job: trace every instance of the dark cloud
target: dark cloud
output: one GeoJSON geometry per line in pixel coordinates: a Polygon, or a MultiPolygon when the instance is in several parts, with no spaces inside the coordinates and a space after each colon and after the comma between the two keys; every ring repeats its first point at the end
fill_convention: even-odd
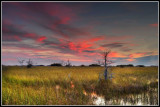
{"type": "Polygon", "coordinates": [[[133,49],[130,49],[129,45],[131,45],[129,43],[115,42],[113,43],[100,45],[103,47],[116,48],[117,48],[121,51],[125,52],[129,52],[133,49]],[[126,45],[127,45],[127,46],[126,47],[126,45]]]}
{"type": "Polygon", "coordinates": [[[100,45],[103,47],[105,47],[116,48],[123,47],[126,43],[115,42],[113,43],[100,45]]]}
{"type": "Polygon", "coordinates": [[[142,64],[146,65],[150,65],[155,64],[153,65],[158,65],[158,55],[152,55],[143,57],[137,58],[135,58],[137,62],[136,64],[138,65],[140,64],[144,65],[142,64]]]}
{"type": "MultiPolygon", "coordinates": [[[[75,57],[74,61],[79,61],[77,60],[80,56],[82,60],[87,58],[90,59],[94,59],[97,55],[95,54],[107,47],[117,50],[127,52],[124,54],[129,54],[133,47],[136,52],[136,48],[126,41],[130,41],[134,43],[133,39],[137,40],[142,41],[140,37],[145,36],[139,32],[144,32],[143,28],[134,34],[133,27],[138,28],[139,27],[144,28],[142,26],[152,24],[151,26],[157,26],[156,18],[154,14],[150,15],[154,20],[148,16],[148,10],[157,11],[153,10],[147,6],[146,15],[141,14],[137,14],[137,12],[134,12],[135,14],[130,13],[128,16],[127,12],[129,11],[124,11],[124,7],[134,11],[135,5],[130,6],[130,2],[128,7],[123,6],[123,8],[117,3],[113,3],[113,5],[109,3],[92,3],[75,3],[41,2],[12,2],[4,3],[3,1],[2,20],[2,35],[4,52],[6,52],[4,55],[11,49],[11,54],[6,57],[12,56],[14,57],[23,54],[23,58],[25,53],[30,57],[34,55],[36,56],[48,58],[54,54],[58,54],[52,56],[57,56],[60,54],[61,59],[66,59],[63,57],[75,57]],[[141,23],[136,26],[131,25],[123,26],[133,20],[134,24],[141,22],[145,21],[149,23],[141,23]],[[101,47],[99,43],[107,39],[111,43],[101,45],[101,47]],[[110,32],[117,29],[122,30],[122,32],[114,33],[110,32]],[[137,16],[142,16],[146,17],[145,20],[141,21],[137,16]],[[116,8],[116,11],[109,11],[116,8]],[[106,34],[106,28],[109,35],[106,34]],[[102,35],[105,37],[97,37],[102,35]],[[122,20],[118,23],[120,18],[122,20]],[[116,27],[114,26],[116,21],[116,27]],[[94,22],[97,25],[93,25],[94,22]]],[[[126,63],[127,59],[123,58],[121,59],[117,59],[117,61],[126,63]]],[[[118,54],[113,54],[113,56],[118,57],[123,57],[123,55],[118,54]]],[[[144,50],[144,46],[141,46],[142,48],[144,50]]],[[[147,55],[150,56],[149,52],[147,55]]],[[[144,19],[143,17],[140,19],[144,19]]],[[[152,34],[152,32],[148,34],[152,34]]]]}
{"type": "Polygon", "coordinates": [[[2,34],[3,36],[2,37],[3,41],[17,41],[16,38],[22,39],[29,38],[35,39],[38,37],[34,36],[33,38],[33,35],[30,35],[29,34],[31,33],[29,33],[24,30],[23,30],[22,26],[13,24],[14,23],[8,23],[10,24],[6,23],[6,21],[10,22],[10,21],[5,19],[5,20],[2,21],[3,24],[2,29],[2,34]],[[30,36],[26,36],[28,35],[29,35],[30,36]]]}
{"type": "MultiPolygon", "coordinates": [[[[87,37],[85,36],[90,36],[91,34],[89,31],[84,28],[73,27],[73,26],[68,23],[73,20],[73,17],[76,18],[76,14],[80,12],[78,8],[74,6],[70,7],[67,6],[62,3],[61,4],[59,3],[7,3],[9,4],[5,6],[4,5],[5,9],[10,17],[14,12],[16,15],[12,17],[15,17],[16,19],[23,20],[38,26],[44,29],[45,30],[49,30],[54,34],[58,34],[58,36],[60,36],[64,38],[75,38],[80,36],[83,37],[81,36],[87,37]],[[9,11],[6,10],[9,10],[7,7],[8,5],[14,7],[15,6],[16,8],[9,11]],[[76,11],[77,9],[78,11],[76,11]]],[[[17,31],[18,30],[14,30],[12,31],[17,31]]],[[[12,32],[10,33],[14,34],[12,32]]]]}
{"type": "Polygon", "coordinates": [[[119,50],[126,52],[130,52],[132,49],[125,47],[123,47],[123,48],[119,50]]]}
{"type": "Polygon", "coordinates": [[[2,34],[3,36],[2,37],[3,41],[17,41],[16,38],[20,38],[19,39],[23,38],[23,34],[24,35],[27,33],[21,29],[21,26],[17,26],[13,24],[8,20],[4,19],[2,22],[2,34]]]}
{"type": "Polygon", "coordinates": [[[95,51],[85,50],[82,52],[94,53],[95,53],[95,51]]]}

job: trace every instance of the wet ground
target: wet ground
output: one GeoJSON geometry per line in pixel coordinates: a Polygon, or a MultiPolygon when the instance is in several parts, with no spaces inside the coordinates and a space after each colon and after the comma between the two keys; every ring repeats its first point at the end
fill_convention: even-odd
{"type": "Polygon", "coordinates": [[[98,105],[158,105],[158,88],[151,88],[147,91],[139,94],[131,94],[123,96],[117,96],[111,99],[107,100],[105,100],[104,96],[99,96],[96,94],[95,93],[93,97],[92,95],[93,103],[93,104],[98,105]]]}

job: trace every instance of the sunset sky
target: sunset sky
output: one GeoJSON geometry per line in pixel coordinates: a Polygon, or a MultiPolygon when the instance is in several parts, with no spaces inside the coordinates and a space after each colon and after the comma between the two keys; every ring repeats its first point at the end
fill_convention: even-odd
{"type": "Polygon", "coordinates": [[[132,64],[137,65],[141,64],[146,65],[158,65],[158,35],[159,37],[158,30],[158,2],[2,2],[2,60],[2,64],[7,65],[18,65],[18,59],[24,59],[26,60],[31,59],[36,64],[50,65],[52,63],[58,63],[62,61],[66,61],[69,59],[72,65],[79,65],[83,64],[88,65],[94,63],[98,60],[102,59],[101,52],[109,48],[111,51],[109,58],[114,62],[113,65],[124,64],[132,64]]]}

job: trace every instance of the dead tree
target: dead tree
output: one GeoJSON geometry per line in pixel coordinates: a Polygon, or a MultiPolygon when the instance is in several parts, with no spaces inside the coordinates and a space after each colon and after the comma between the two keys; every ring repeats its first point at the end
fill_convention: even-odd
{"type": "Polygon", "coordinates": [[[62,60],[60,63],[62,66],[65,66],[65,61],[62,60]]]}
{"type": "Polygon", "coordinates": [[[104,75],[106,81],[108,77],[108,68],[109,64],[113,63],[109,60],[108,55],[109,55],[111,51],[109,50],[107,50],[102,53],[104,60],[104,66],[105,68],[104,75]]]}
{"type": "Polygon", "coordinates": [[[33,65],[33,61],[31,61],[30,58],[27,62],[26,60],[27,66],[27,68],[31,68],[33,65]]]}
{"type": "Polygon", "coordinates": [[[101,66],[102,65],[102,61],[98,60],[97,61],[96,60],[97,64],[101,66]]]}
{"type": "Polygon", "coordinates": [[[25,60],[18,59],[18,63],[19,62],[22,67],[25,60]]]}
{"type": "Polygon", "coordinates": [[[71,62],[70,64],[69,58],[66,64],[66,67],[71,67],[71,62]]]}

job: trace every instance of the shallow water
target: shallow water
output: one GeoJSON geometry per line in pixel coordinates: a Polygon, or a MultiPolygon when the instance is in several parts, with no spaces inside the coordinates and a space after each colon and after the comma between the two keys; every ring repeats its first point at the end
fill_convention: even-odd
{"type": "Polygon", "coordinates": [[[105,100],[104,96],[99,96],[97,95],[96,97],[92,98],[93,100],[93,104],[96,105],[158,105],[158,89],[156,88],[150,88],[149,91],[138,94],[131,94],[124,96],[117,96],[117,98],[115,97],[109,100],[105,100]]]}

